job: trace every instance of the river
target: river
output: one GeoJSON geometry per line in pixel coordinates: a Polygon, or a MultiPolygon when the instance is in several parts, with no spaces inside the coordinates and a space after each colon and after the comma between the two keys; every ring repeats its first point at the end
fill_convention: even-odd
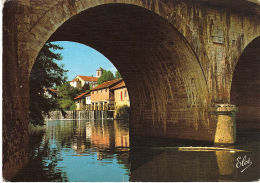
{"type": "Polygon", "coordinates": [[[31,130],[30,134],[29,163],[16,175],[12,181],[40,181],[44,182],[51,181],[94,182],[104,182],[147,181],[151,182],[168,181],[254,181],[260,179],[260,143],[259,139],[260,135],[259,130],[245,130],[240,133],[237,139],[237,144],[230,146],[217,146],[206,144],[183,143],[150,138],[142,139],[138,139],[134,146],[130,143],[128,122],[111,120],[103,121],[89,121],[81,120],[77,121],[69,120],[54,120],[47,121],[45,126],[36,130],[31,130]]]}

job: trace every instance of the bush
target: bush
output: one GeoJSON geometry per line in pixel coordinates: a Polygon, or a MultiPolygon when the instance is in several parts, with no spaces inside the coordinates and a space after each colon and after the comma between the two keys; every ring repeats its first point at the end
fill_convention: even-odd
{"type": "Polygon", "coordinates": [[[75,103],[70,106],[70,110],[76,110],[77,107],[75,103]]]}

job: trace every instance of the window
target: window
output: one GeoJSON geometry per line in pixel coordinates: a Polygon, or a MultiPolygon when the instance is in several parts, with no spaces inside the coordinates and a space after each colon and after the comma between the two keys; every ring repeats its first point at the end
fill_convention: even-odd
{"type": "Polygon", "coordinates": [[[121,92],[121,102],[122,100],[122,90],[121,92]]]}

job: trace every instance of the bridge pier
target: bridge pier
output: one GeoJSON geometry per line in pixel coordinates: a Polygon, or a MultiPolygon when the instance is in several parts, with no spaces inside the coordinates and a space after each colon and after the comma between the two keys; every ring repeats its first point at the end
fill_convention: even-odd
{"type": "Polygon", "coordinates": [[[218,143],[231,144],[235,143],[236,139],[236,122],[235,118],[236,116],[237,108],[235,105],[227,104],[216,104],[216,105],[213,109],[213,114],[217,116],[215,136],[214,139],[214,143],[218,143]]]}

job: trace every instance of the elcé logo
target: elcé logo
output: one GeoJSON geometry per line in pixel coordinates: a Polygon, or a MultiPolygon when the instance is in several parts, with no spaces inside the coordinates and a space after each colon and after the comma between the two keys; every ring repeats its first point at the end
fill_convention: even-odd
{"type": "Polygon", "coordinates": [[[241,156],[237,157],[236,169],[237,168],[238,168],[242,167],[243,169],[241,170],[241,174],[243,172],[249,167],[253,164],[249,156],[248,159],[246,155],[242,158],[241,156]]]}

